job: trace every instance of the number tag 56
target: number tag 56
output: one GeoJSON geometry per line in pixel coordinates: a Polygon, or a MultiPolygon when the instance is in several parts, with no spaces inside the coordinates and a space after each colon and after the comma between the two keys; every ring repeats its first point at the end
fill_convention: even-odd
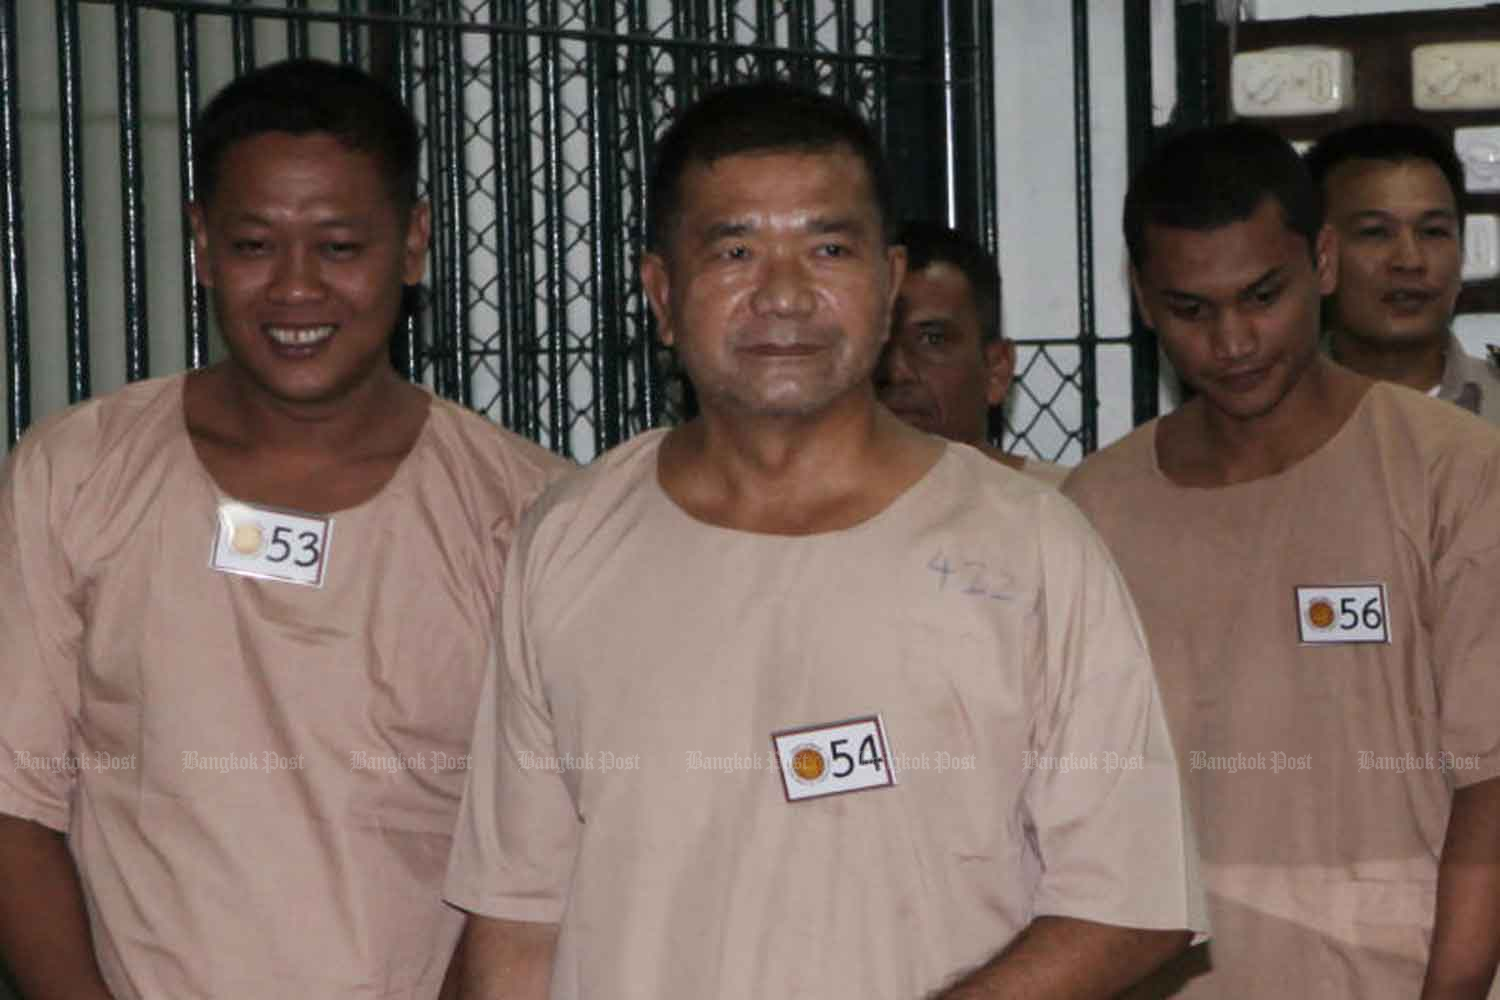
{"type": "Polygon", "coordinates": [[[322,587],[331,537],[332,518],[234,502],[220,503],[210,566],[218,571],[315,587],[322,587]]]}
{"type": "Polygon", "coordinates": [[[1390,643],[1390,635],[1386,587],[1382,584],[1364,585],[1331,585],[1296,587],[1296,601],[1300,642],[1304,644],[1349,643],[1390,643]]]}

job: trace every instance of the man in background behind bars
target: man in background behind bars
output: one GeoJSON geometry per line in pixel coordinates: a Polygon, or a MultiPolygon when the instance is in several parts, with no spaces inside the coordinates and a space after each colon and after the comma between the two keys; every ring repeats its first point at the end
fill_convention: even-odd
{"type": "Polygon", "coordinates": [[[907,268],[896,304],[893,332],[875,374],[880,401],[917,428],[975,447],[1003,464],[1053,485],[1059,485],[1069,469],[1044,461],[1002,451],[988,444],[989,417],[994,409],[1003,405],[1012,383],[1016,361],[1016,347],[1001,332],[1001,279],[996,259],[969,235],[937,223],[916,221],[903,224],[895,239],[907,252],[907,268]]]}
{"type": "Polygon", "coordinates": [[[462,923],[438,893],[467,760],[468,738],[508,543],[521,511],[561,461],[400,378],[387,360],[405,289],[422,279],[428,243],[428,207],[417,200],[417,127],[393,93],[357,69],[299,60],[266,67],[231,83],[205,108],[194,127],[198,201],[190,208],[199,278],[211,291],[230,360],[203,371],[145,381],[58,414],[27,433],[0,476],[0,930],[0,950],[27,998],[434,998],[462,923]]]}

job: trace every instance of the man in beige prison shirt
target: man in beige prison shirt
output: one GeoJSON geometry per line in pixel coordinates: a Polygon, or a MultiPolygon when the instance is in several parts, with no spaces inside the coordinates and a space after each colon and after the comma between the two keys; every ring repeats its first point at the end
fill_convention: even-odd
{"type": "Polygon", "coordinates": [[[1132,182],[1124,215],[1137,303],[1195,398],[1087,460],[1064,484],[1111,545],[1141,610],[1200,835],[1215,940],[1171,966],[1142,996],[1481,1000],[1491,986],[1500,952],[1500,576],[1500,432],[1462,410],[1337,366],[1318,353],[1319,299],[1335,287],[1334,230],[1322,225],[1316,190],[1293,150],[1273,133],[1247,124],[1189,134],[1165,147],[1132,182]]]}
{"type": "Polygon", "coordinates": [[[0,940],[0,952],[28,1000],[235,998],[430,1000],[438,994],[462,921],[438,894],[468,758],[468,741],[508,546],[522,509],[563,462],[397,377],[387,358],[405,287],[421,280],[428,242],[428,207],[416,201],[417,129],[397,98],[359,70],[299,60],[242,76],[205,108],[194,129],[199,201],[191,209],[200,279],[211,289],[230,360],[204,371],[138,383],[50,418],[27,434],[0,474],[0,940]]]}
{"type": "Polygon", "coordinates": [[[869,127],[836,100],[777,83],[727,88],[685,111],[659,145],[651,193],[653,241],[641,274],[665,341],[677,350],[701,400],[702,416],[674,430],[645,433],[552,489],[523,523],[504,588],[498,656],[487,681],[445,895],[471,914],[454,975],[472,996],[607,1000],[746,1000],[1110,996],[1187,943],[1189,930],[1202,930],[1191,843],[1144,647],[1126,593],[1101,545],[1061,495],[983,455],[911,429],[876,402],[870,377],[887,336],[904,256],[887,241],[890,184],[869,127]]]}

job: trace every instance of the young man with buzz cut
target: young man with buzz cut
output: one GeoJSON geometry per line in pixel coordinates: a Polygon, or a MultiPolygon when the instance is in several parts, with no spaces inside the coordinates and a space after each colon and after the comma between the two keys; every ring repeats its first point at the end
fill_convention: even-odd
{"type": "Polygon", "coordinates": [[[1500,630],[1495,614],[1500,570],[1500,432],[1460,409],[1341,368],[1318,352],[1321,297],[1336,290],[1337,231],[1322,224],[1318,191],[1294,150],[1271,130],[1236,124],[1183,134],[1164,145],[1130,182],[1123,218],[1136,303],[1181,377],[1197,393],[1189,402],[1085,460],[1064,485],[1109,543],[1141,610],[1199,834],[1215,940],[1176,963],[1138,995],[1267,1000],[1483,1000],[1500,954],[1500,630]]]}
{"type": "Polygon", "coordinates": [[[877,402],[871,377],[888,334],[905,256],[890,240],[891,186],[872,130],[842,102],[780,83],[727,87],[685,110],[659,142],[650,188],[651,242],[640,271],[663,341],[675,348],[701,402],[701,416],[673,429],[646,432],[552,489],[525,520],[502,599],[499,649],[480,709],[471,775],[453,851],[446,897],[471,913],[455,974],[465,997],[642,1000],[1109,998],[1183,947],[1202,924],[1186,815],[1144,645],[1127,595],[1102,545],[1058,492],[905,424],[877,402]]]}
{"type": "Polygon", "coordinates": [[[199,280],[209,289],[229,359],[207,369],[137,383],[42,421],[24,437],[0,474],[0,953],[27,1000],[155,1000],[256,997],[416,1000],[437,997],[462,921],[440,898],[441,875],[462,788],[469,736],[510,538],[523,509],[564,462],[401,378],[388,361],[404,298],[425,272],[430,212],[417,196],[418,131],[392,90],[355,68],[297,59],[262,67],[228,84],[193,124],[197,195],[190,211],[199,280]]]}
{"type": "Polygon", "coordinates": [[[1069,470],[1052,463],[1003,451],[988,444],[990,415],[1003,404],[1012,383],[1016,360],[1015,345],[1001,335],[1001,279],[996,259],[969,235],[938,223],[915,221],[904,224],[894,238],[907,252],[907,268],[896,304],[893,330],[875,377],[880,402],[917,428],[978,449],[995,460],[1055,486],[1060,484],[1069,470]]]}
{"type": "Polygon", "coordinates": [[[1324,197],[1327,219],[1337,233],[1338,286],[1326,301],[1327,349],[1340,364],[1370,377],[1393,381],[1451,402],[1500,425],[1500,367],[1466,353],[1450,328],[1462,282],[1462,217],[1458,202],[1465,185],[1462,166],[1447,138],[1417,123],[1381,121],[1352,126],[1326,135],[1304,157],[1324,197]]]}

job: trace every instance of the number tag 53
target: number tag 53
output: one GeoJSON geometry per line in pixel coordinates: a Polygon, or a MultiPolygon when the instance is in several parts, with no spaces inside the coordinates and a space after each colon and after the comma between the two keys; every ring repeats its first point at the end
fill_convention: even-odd
{"type": "Polygon", "coordinates": [[[793,801],[896,784],[881,718],[877,715],[819,726],[782,731],[771,735],[787,799],[793,801]]]}
{"type": "Polygon", "coordinates": [[[1390,643],[1390,635],[1386,589],[1383,584],[1364,585],[1331,585],[1296,587],[1296,601],[1300,641],[1305,644],[1348,643],[1390,643]]]}
{"type": "Polygon", "coordinates": [[[331,539],[332,518],[235,502],[220,503],[210,566],[218,571],[315,587],[322,587],[331,539]]]}

